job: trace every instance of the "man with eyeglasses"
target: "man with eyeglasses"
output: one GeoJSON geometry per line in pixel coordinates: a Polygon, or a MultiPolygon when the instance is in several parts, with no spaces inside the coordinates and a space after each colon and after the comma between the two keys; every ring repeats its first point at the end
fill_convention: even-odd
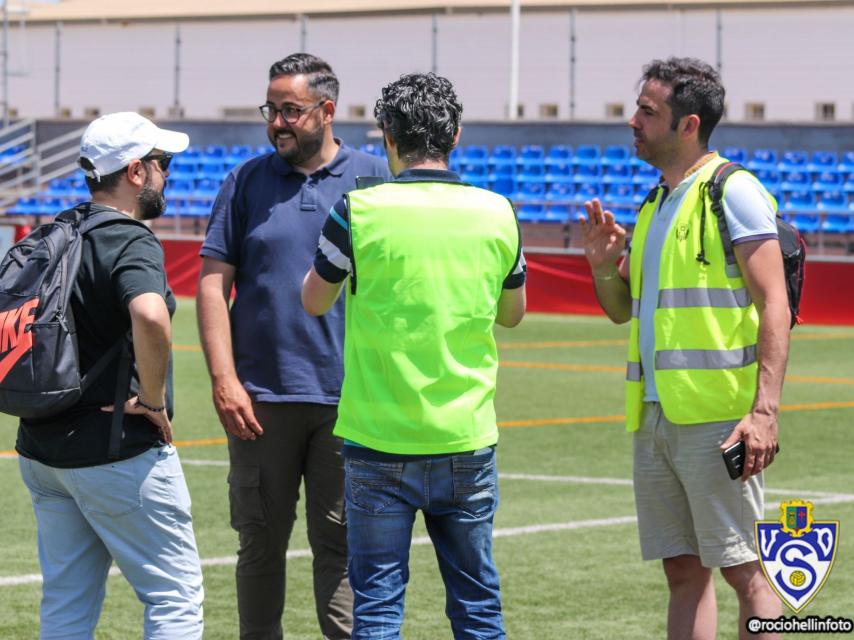
{"type": "Polygon", "coordinates": [[[342,381],[343,303],[321,319],[307,316],[300,303],[301,278],[312,263],[320,230],[332,205],[356,185],[357,176],[391,177],[383,160],[353,150],[332,135],[339,82],[327,62],[300,52],[271,65],[266,103],[260,107],[274,153],[247,161],[228,175],[216,200],[201,253],[203,258],[197,301],[200,335],[212,382],[213,402],[228,439],[230,459],[229,488],[232,527],[240,534],[236,576],[241,638],[281,638],[285,591],[285,556],[296,513],[301,480],[305,482],[307,533],[312,550],[316,609],[322,635],[332,639],[351,637],[352,595],[348,583],[341,441],[332,435],[342,381]],[[229,310],[232,285],[237,293],[229,310]]]}
{"type": "Polygon", "coordinates": [[[40,638],[92,638],[101,612],[109,569],[114,560],[144,606],[144,638],[202,639],[202,576],[192,523],[189,492],[172,438],[171,319],[176,304],[166,279],[163,248],[143,221],[156,218],[165,211],[164,187],[172,154],[185,150],[189,142],[187,134],[164,130],[134,112],[105,115],[91,123],[82,137],[79,162],[92,198],[67,212],[91,228],[83,234],[80,264],[71,300],[82,375],[95,375],[77,405],[47,418],[21,420],[16,446],[22,477],[31,493],[38,529],[39,560],[44,581],[40,612],[40,638]],[[112,438],[112,409],[123,368],[131,373],[119,432],[112,438]],[[131,343],[134,364],[113,355],[124,340],[131,343]]]}

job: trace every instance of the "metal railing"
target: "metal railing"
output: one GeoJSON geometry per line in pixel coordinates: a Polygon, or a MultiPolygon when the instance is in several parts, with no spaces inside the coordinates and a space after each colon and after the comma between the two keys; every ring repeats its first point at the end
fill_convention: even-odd
{"type": "Polygon", "coordinates": [[[76,161],[79,153],[79,144],[84,128],[73,131],[36,146],[35,120],[23,120],[0,130],[0,209],[9,209],[18,199],[31,197],[46,188],[51,180],[69,175],[77,169],[76,161]],[[10,154],[4,155],[11,150],[15,150],[10,154]]]}

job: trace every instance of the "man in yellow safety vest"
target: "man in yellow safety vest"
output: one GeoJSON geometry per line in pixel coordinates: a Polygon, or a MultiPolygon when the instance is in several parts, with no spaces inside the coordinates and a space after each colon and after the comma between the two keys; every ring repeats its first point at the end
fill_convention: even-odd
{"type": "Polygon", "coordinates": [[[744,626],[749,617],[777,618],[782,607],[762,574],[755,549],[754,522],[764,516],[762,471],[773,462],[777,440],[777,416],[788,351],[790,314],[775,220],[775,201],[751,174],[736,171],[726,183],[722,206],[738,264],[728,266],[716,217],[710,213],[707,184],[725,159],[709,149],[708,140],[723,112],[725,91],[716,72],[707,64],[687,57],[652,61],[644,69],[637,109],[630,121],[638,157],[661,170],[663,179],[640,209],[629,252],[623,260],[627,232],[597,200],[585,203],[584,244],[600,305],[615,323],[631,322],[626,385],[626,428],[633,433],[635,495],[642,555],[645,560],[661,559],[669,587],[668,638],[715,638],[717,615],[712,570],[717,567],[739,598],[740,637],[751,637],[744,626]],[[740,480],[731,480],[720,453],[741,440],[745,444],[744,467],[740,480]]]}

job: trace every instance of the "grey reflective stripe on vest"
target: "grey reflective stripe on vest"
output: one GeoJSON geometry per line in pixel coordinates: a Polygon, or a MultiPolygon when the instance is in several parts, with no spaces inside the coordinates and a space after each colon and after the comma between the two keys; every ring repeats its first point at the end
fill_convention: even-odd
{"type": "Polygon", "coordinates": [[[752,301],[746,288],[733,289],[723,288],[676,288],[674,289],[662,289],[659,293],[658,308],[678,308],[701,307],[726,308],[743,308],[749,306],[752,301]]]}
{"type": "Polygon", "coordinates": [[[706,350],[698,349],[676,350],[663,350],[655,352],[655,364],[656,370],[693,369],[726,369],[743,367],[756,362],[756,344],[744,348],[729,350],[706,350]]]}
{"type": "Polygon", "coordinates": [[[639,317],[640,305],[640,300],[636,298],[632,298],[631,315],[635,318],[639,317]]]}
{"type": "Polygon", "coordinates": [[[632,382],[640,382],[642,378],[642,367],[640,362],[631,362],[631,361],[627,363],[626,380],[632,382]]]}

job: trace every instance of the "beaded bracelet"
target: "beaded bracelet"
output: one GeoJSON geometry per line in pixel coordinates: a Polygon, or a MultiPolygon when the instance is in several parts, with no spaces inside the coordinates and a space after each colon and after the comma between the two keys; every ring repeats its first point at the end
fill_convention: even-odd
{"type": "Polygon", "coordinates": [[[165,408],[165,406],[157,407],[149,405],[145,403],[137,396],[135,405],[155,413],[161,413],[165,408]]]}

